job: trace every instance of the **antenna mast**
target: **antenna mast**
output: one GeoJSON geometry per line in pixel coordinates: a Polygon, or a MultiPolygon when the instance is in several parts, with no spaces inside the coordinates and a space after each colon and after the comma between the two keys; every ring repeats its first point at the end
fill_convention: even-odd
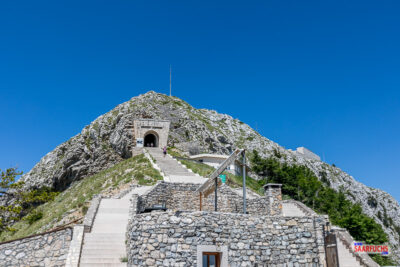
{"type": "Polygon", "coordinates": [[[171,83],[172,85],[171,79],[172,81],[171,76],[172,78],[171,72],[172,74],[171,64],[170,67],[170,96],[172,96],[172,90],[171,83]]]}

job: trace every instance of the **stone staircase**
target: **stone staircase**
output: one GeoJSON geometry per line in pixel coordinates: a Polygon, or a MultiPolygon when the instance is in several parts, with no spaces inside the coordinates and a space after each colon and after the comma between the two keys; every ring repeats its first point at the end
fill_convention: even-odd
{"type": "Polygon", "coordinates": [[[207,179],[197,175],[190,171],[184,167],[175,159],[168,155],[164,156],[160,148],[151,148],[147,147],[146,149],[156,162],[154,163],[159,167],[163,173],[165,177],[165,181],[169,182],[180,183],[204,183],[207,179]]]}
{"type": "Polygon", "coordinates": [[[139,187],[134,189],[129,193],[120,199],[102,199],[99,206],[93,225],[91,232],[85,234],[79,266],[84,267],[92,267],[97,266],[101,267],[105,266],[114,267],[125,267],[128,265],[121,260],[126,256],[126,236],[125,238],[129,215],[130,199],[134,193],[141,195],[148,191],[152,187],[139,187]]]}
{"type": "Polygon", "coordinates": [[[283,202],[282,205],[282,212],[283,216],[294,217],[301,217],[306,216],[305,212],[298,207],[295,203],[291,202],[283,202]]]}
{"type": "Polygon", "coordinates": [[[353,254],[338,237],[337,240],[337,246],[338,250],[339,266],[342,267],[360,267],[365,266],[360,264],[360,263],[353,254]]]}

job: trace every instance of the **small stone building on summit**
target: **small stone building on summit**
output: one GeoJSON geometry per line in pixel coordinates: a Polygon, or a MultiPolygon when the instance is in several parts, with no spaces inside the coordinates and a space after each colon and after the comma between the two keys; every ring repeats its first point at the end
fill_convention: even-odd
{"type": "Polygon", "coordinates": [[[134,130],[134,138],[133,142],[136,147],[162,147],[167,146],[168,134],[169,133],[170,121],[164,120],[142,119],[135,119],[133,123],[134,130]]]}

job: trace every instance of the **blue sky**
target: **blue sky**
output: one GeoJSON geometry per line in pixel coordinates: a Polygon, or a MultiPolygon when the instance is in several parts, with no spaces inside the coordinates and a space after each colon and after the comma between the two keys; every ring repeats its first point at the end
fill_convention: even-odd
{"type": "Polygon", "coordinates": [[[198,108],[207,108],[231,115],[249,124],[265,136],[287,148],[305,146],[317,153],[329,163],[334,163],[365,184],[385,190],[400,200],[400,32],[400,1],[127,1],[1,1],[0,6],[0,169],[15,166],[26,172],[45,154],[77,133],[98,116],[108,111],[118,104],[149,90],[168,93],[169,65],[173,65],[173,93],[198,108]]]}

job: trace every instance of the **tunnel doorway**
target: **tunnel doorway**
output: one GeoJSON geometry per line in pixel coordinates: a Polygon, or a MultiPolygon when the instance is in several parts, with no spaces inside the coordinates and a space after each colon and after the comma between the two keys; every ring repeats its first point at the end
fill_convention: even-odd
{"type": "Polygon", "coordinates": [[[145,135],[144,140],[144,146],[147,147],[158,147],[158,139],[156,135],[152,133],[148,133],[150,134],[145,135]]]}

